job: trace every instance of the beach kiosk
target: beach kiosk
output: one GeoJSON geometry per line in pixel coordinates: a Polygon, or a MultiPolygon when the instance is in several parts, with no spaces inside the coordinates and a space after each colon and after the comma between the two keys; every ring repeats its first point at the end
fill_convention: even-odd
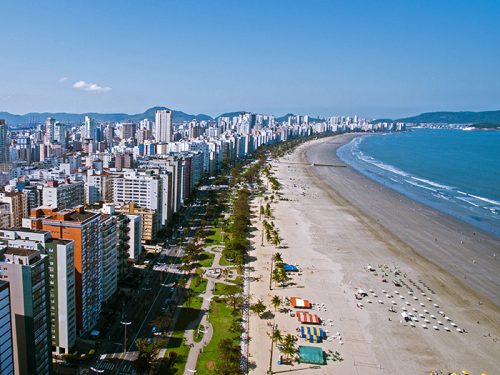
{"type": "Polygon", "coordinates": [[[295,308],[301,308],[310,309],[311,307],[311,305],[309,301],[305,299],[303,299],[296,297],[291,297],[290,300],[291,305],[295,308]]]}
{"type": "Polygon", "coordinates": [[[325,358],[324,353],[322,349],[318,347],[306,346],[299,346],[299,359],[300,363],[305,363],[323,365],[325,364],[325,358]]]}

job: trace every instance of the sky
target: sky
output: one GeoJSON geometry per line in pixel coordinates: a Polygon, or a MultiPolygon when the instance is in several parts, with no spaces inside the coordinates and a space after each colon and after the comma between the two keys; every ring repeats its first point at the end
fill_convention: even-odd
{"type": "Polygon", "coordinates": [[[316,116],[353,115],[372,117],[401,117],[429,111],[500,110],[500,1],[421,0],[417,1],[354,0],[350,1],[288,0],[263,0],[95,1],[0,1],[0,111],[22,114],[29,112],[113,112],[140,113],[150,107],[159,105],[191,113],[204,113],[214,116],[224,112],[243,110],[279,115],[291,112],[316,116]]]}

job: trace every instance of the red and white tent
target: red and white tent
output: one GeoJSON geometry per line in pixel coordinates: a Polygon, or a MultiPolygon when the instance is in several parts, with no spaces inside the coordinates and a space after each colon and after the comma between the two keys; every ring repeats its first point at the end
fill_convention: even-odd
{"type": "Polygon", "coordinates": [[[310,324],[320,324],[321,320],[320,319],[316,314],[312,314],[308,312],[304,312],[300,311],[296,313],[297,318],[301,323],[310,324]]]}
{"type": "Polygon", "coordinates": [[[311,305],[309,301],[307,300],[296,297],[291,297],[290,299],[291,305],[295,308],[307,308],[307,309],[311,308],[311,305]]]}

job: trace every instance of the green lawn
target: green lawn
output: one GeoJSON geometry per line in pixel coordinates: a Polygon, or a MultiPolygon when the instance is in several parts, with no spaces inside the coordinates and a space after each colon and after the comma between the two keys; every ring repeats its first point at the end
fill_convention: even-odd
{"type": "Polygon", "coordinates": [[[232,280],[228,279],[227,281],[235,284],[241,286],[243,286],[244,282],[244,280],[243,276],[237,276],[236,278],[232,280]]]}
{"type": "Polygon", "coordinates": [[[166,354],[159,371],[160,374],[165,374],[169,375],[172,374],[180,375],[184,373],[185,363],[186,363],[190,348],[184,342],[184,334],[190,323],[194,321],[198,316],[203,300],[201,297],[193,297],[190,302],[189,306],[186,301],[181,308],[182,309],[177,320],[172,334],[168,341],[166,354]],[[175,351],[178,356],[174,366],[171,368],[167,368],[168,356],[170,351],[175,351]]]}
{"type": "Polygon", "coordinates": [[[203,251],[200,255],[199,257],[199,261],[198,262],[201,267],[210,267],[212,266],[215,255],[212,253],[207,251],[203,251]]]}
{"type": "Polygon", "coordinates": [[[206,239],[206,244],[208,245],[212,245],[221,244],[222,242],[222,237],[221,228],[219,227],[212,227],[210,230],[210,234],[206,239]]]}
{"type": "Polygon", "coordinates": [[[228,262],[224,255],[222,255],[220,259],[219,264],[222,266],[235,266],[236,268],[236,263],[232,262],[228,262]]]}
{"type": "Polygon", "coordinates": [[[215,288],[213,294],[213,295],[218,296],[222,295],[224,284],[222,283],[215,283],[215,288]]]}
{"type": "Polygon", "coordinates": [[[207,284],[207,279],[201,278],[198,285],[196,285],[196,281],[192,282],[191,281],[190,289],[191,289],[197,294],[201,294],[205,292],[207,284]]]}
{"type": "Polygon", "coordinates": [[[235,332],[233,334],[230,330],[233,320],[240,318],[240,315],[233,315],[232,310],[223,302],[218,302],[212,301],[210,308],[210,313],[209,320],[213,328],[213,336],[210,342],[198,358],[197,367],[197,374],[215,374],[214,367],[219,356],[217,349],[217,345],[220,341],[220,340],[228,338],[234,340],[235,345],[239,345],[240,336],[240,332],[235,332]]]}

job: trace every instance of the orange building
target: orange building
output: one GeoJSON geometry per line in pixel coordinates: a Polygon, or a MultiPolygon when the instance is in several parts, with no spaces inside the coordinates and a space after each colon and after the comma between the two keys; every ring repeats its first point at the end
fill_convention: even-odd
{"type": "Polygon", "coordinates": [[[75,288],[76,318],[77,330],[82,334],[89,332],[97,323],[101,311],[102,297],[101,285],[102,281],[102,261],[101,214],[85,211],[82,205],[73,209],[59,210],[52,208],[38,208],[32,210],[30,220],[32,229],[45,230],[50,232],[53,238],[70,240],[74,241],[75,288]]]}

